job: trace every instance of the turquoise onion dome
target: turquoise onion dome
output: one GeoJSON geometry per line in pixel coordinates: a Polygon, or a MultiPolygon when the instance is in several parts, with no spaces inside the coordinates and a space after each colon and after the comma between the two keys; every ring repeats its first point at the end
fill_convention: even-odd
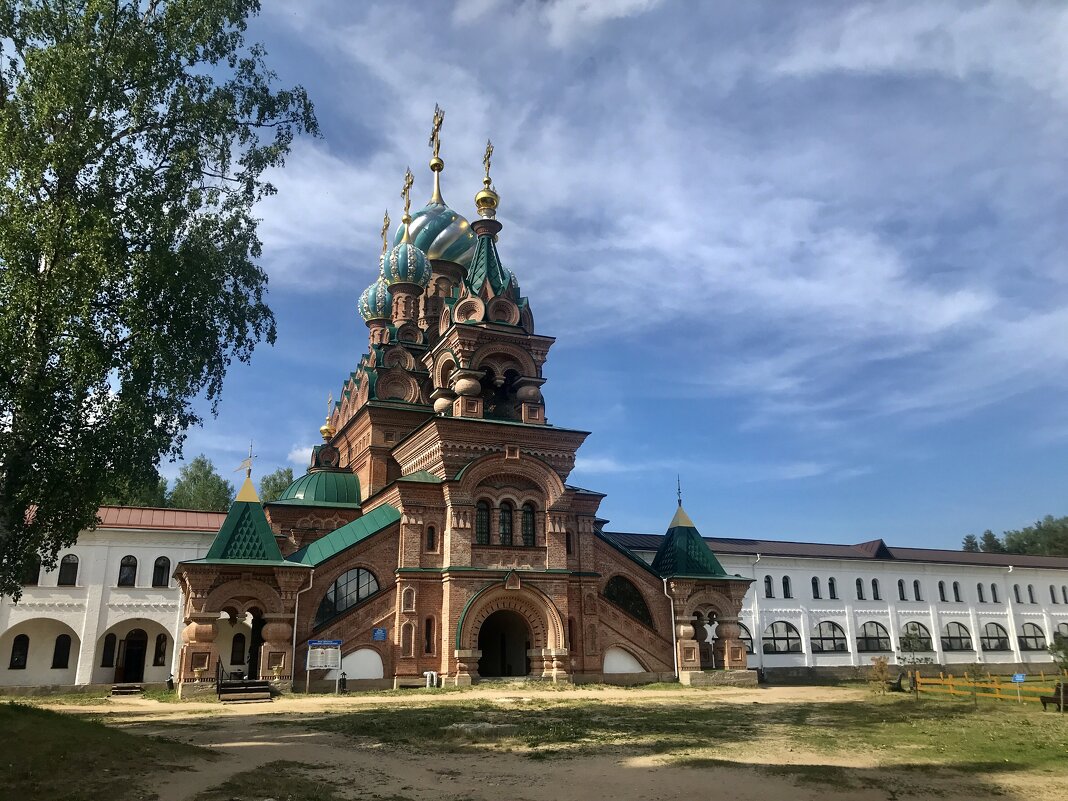
{"type": "Polygon", "coordinates": [[[431,276],[431,268],[430,263],[425,252],[406,239],[393,247],[386,258],[384,266],[384,275],[385,283],[390,286],[397,284],[413,284],[425,289],[429,284],[431,276]]]}
{"type": "MultiPolygon", "coordinates": [[[[440,176],[444,163],[436,157],[431,162],[431,168],[434,174],[434,185],[431,199],[424,208],[414,213],[409,226],[410,237],[413,244],[424,252],[429,259],[450,261],[468,267],[474,254],[477,239],[468,221],[462,216],[447,206],[442,198],[440,186],[440,176]]],[[[404,224],[395,232],[394,243],[399,244],[404,239],[404,224]]]]}
{"type": "Polygon", "coordinates": [[[390,320],[392,316],[392,297],[388,290],[388,286],[381,272],[376,281],[363,291],[358,300],[358,310],[360,314],[367,323],[382,320],[390,320]]]}

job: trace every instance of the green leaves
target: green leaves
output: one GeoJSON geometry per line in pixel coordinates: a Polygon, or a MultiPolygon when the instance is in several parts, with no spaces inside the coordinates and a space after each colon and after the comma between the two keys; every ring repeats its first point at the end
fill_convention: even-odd
{"type": "Polygon", "coordinates": [[[92,527],[98,502],[151,472],[163,456],[179,454],[183,431],[200,420],[190,403],[202,393],[215,407],[230,360],[247,361],[259,341],[275,341],[275,321],[266,303],[267,276],[256,263],[260,250],[253,204],[272,188],[260,178],[264,170],[282,165],[295,135],[318,132],[313,107],[302,88],[276,90],[261,47],[244,42],[245,19],[260,10],[256,0],[72,0],[59,4],[33,0],[0,0],[0,593],[16,593],[20,568],[39,553],[47,568],[81,528],[92,527]]]}

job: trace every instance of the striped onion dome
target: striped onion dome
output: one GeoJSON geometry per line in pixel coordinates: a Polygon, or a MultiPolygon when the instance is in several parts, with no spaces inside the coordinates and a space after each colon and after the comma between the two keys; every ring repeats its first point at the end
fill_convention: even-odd
{"type": "MultiPolygon", "coordinates": [[[[409,229],[412,242],[432,260],[447,260],[468,268],[475,250],[476,237],[468,221],[462,216],[443,203],[431,201],[428,205],[413,214],[409,229]]],[[[395,244],[399,244],[403,238],[403,224],[397,229],[394,239],[395,244]]]]}
{"type": "Polygon", "coordinates": [[[424,251],[409,241],[402,241],[394,246],[386,258],[384,266],[384,275],[386,284],[390,286],[397,284],[413,284],[423,288],[428,286],[431,276],[431,266],[424,251]]]}
{"type": "Polygon", "coordinates": [[[360,314],[367,323],[380,320],[390,320],[392,316],[392,298],[388,290],[388,286],[382,274],[380,274],[374,283],[364,290],[358,301],[358,310],[360,314]]]}

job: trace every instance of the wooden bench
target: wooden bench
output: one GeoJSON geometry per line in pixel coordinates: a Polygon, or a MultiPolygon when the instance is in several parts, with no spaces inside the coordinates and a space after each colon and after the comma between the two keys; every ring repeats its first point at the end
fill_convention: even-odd
{"type": "Polygon", "coordinates": [[[1054,686],[1052,695],[1040,697],[1044,712],[1048,704],[1054,705],[1057,710],[1063,712],[1065,711],[1065,705],[1068,705],[1068,688],[1065,688],[1061,682],[1054,686]],[[1062,706],[1062,696],[1065,699],[1062,706]]]}

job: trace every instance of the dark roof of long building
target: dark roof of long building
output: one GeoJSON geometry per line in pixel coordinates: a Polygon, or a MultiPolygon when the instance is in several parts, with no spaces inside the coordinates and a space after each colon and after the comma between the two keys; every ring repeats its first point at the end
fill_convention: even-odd
{"type": "MultiPolygon", "coordinates": [[[[794,557],[940,563],[982,566],[1006,566],[1058,569],[1068,569],[1068,557],[1055,557],[915,548],[890,547],[880,539],[852,545],[796,542],[769,540],[711,537],[702,537],[711,550],[717,555],[758,555],[773,557],[794,557]]],[[[634,551],[657,551],[665,535],[618,532],[604,532],[623,546],[634,551]]]]}

